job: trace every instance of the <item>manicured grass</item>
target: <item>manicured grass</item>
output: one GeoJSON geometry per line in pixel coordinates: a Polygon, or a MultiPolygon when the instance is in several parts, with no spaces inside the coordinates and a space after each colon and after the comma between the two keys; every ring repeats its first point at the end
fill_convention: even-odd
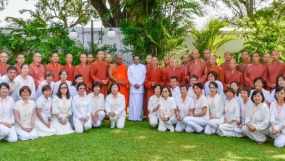
{"type": "Polygon", "coordinates": [[[268,143],[262,146],[258,145],[247,138],[228,138],[215,135],[210,136],[184,133],[170,133],[169,131],[162,133],[149,126],[148,122],[126,122],[126,126],[123,130],[113,129],[109,129],[110,122],[105,120],[103,129],[92,129],[82,134],[73,134],[61,136],[54,136],[28,141],[18,141],[15,143],[8,143],[0,140],[0,160],[30,160],[88,160],[120,160],[124,161],[133,160],[170,160],[174,161],[179,160],[285,160],[285,148],[278,149],[273,146],[273,140],[270,139],[268,143]]]}

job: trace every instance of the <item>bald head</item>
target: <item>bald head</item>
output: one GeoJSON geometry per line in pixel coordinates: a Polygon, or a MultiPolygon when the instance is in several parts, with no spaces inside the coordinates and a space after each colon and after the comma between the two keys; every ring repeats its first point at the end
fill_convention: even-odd
{"type": "Polygon", "coordinates": [[[73,58],[72,54],[68,53],[67,55],[66,53],[66,58],[65,59],[67,64],[71,65],[72,64],[73,58]]]}
{"type": "Polygon", "coordinates": [[[264,63],[265,64],[269,64],[271,61],[271,57],[269,53],[265,53],[267,54],[264,54],[262,58],[264,63]]]}
{"type": "Polygon", "coordinates": [[[117,65],[121,65],[122,63],[122,54],[116,54],[115,59],[115,61],[117,65]]]}
{"type": "Polygon", "coordinates": [[[208,60],[209,59],[211,55],[211,51],[209,49],[205,49],[207,50],[204,50],[204,56],[205,60],[208,60]]]}
{"type": "Polygon", "coordinates": [[[8,54],[5,52],[1,52],[0,55],[0,60],[2,64],[6,64],[8,60],[8,54]]]}
{"type": "Polygon", "coordinates": [[[229,62],[232,58],[232,53],[228,51],[226,53],[225,51],[224,57],[227,62],[229,62]]]}
{"type": "Polygon", "coordinates": [[[172,69],[173,68],[177,68],[178,66],[178,60],[177,59],[173,59],[171,62],[172,69]]]}
{"type": "Polygon", "coordinates": [[[158,63],[158,61],[157,57],[152,57],[151,61],[152,59],[152,66],[157,67],[158,63]]]}
{"type": "Polygon", "coordinates": [[[189,54],[184,54],[183,57],[183,64],[188,64],[189,60],[190,62],[190,58],[189,54]]]}
{"type": "Polygon", "coordinates": [[[271,53],[271,57],[274,62],[279,61],[280,54],[279,53],[277,50],[273,50],[271,53]]]}
{"type": "Polygon", "coordinates": [[[194,60],[195,60],[199,59],[200,55],[199,50],[195,49],[192,51],[192,56],[194,60]]]}
{"type": "Polygon", "coordinates": [[[93,54],[88,54],[87,57],[87,62],[88,64],[92,64],[94,62],[94,58],[93,54]]]}
{"type": "Polygon", "coordinates": [[[152,55],[147,55],[146,59],[146,63],[149,65],[152,64],[152,55]]]}
{"type": "Polygon", "coordinates": [[[229,65],[232,70],[234,70],[236,67],[237,66],[236,61],[235,59],[232,59],[229,61],[229,65]]]}
{"type": "Polygon", "coordinates": [[[106,54],[105,61],[106,59],[106,62],[110,64],[112,61],[112,55],[110,54],[106,54]]]}
{"type": "Polygon", "coordinates": [[[34,62],[37,63],[41,63],[42,59],[42,55],[39,53],[34,53],[33,58],[34,62]]]}
{"type": "Polygon", "coordinates": [[[211,55],[209,58],[209,61],[210,65],[215,65],[216,63],[216,56],[215,55],[211,55]]]}
{"type": "Polygon", "coordinates": [[[170,65],[170,57],[169,56],[165,56],[164,59],[164,64],[166,67],[170,65]]]}

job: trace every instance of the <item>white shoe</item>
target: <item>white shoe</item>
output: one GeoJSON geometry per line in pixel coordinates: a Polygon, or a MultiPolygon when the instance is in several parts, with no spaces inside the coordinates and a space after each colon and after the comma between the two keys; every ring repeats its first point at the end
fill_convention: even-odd
{"type": "Polygon", "coordinates": [[[111,127],[109,128],[115,128],[115,121],[111,121],[111,127]]]}
{"type": "Polygon", "coordinates": [[[174,132],[174,130],[175,132],[174,127],[169,128],[170,130],[170,132],[174,132]]]}

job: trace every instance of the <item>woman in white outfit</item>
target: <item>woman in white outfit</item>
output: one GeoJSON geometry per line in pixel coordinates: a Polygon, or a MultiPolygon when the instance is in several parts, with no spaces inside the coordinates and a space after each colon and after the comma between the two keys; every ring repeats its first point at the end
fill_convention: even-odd
{"type": "Polygon", "coordinates": [[[222,96],[217,93],[218,85],[216,82],[210,82],[209,87],[210,91],[210,95],[208,96],[207,97],[209,103],[210,119],[208,122],[208,123],[205,128],[204,133],[208,135],[215,134],[219,126],[224,122],[224,118],[223,114],[224,110],[224,102],[222,96]]]}
{"type": "Polygon", "coordinates": [[[254,90],[261,90],[263,94],[265,99],[264,103],[266,103],[269,107],[270,105],[270,101],[269,103],[270,97],[270,92],[268,90],[264,90],[266,89],[266,84],[265,80],[261,77],[257,77],[256,79],[255,77],[253,84],[254,84],[254,88],[255,89],[251,90],[251,94],[252,94],[254,90]]]}
{"type": "Polygon", "coordinates": [[[109,116],[110,121],[111,123],[111,127],[109,128],[115,128],[115,126],[119,129],[120,129],[124,128],[125,124],[125,120],[126,114],[125,108],[126,104],[124,95],[120,94],[119,92],[120,88],[118,84],[116,83],[112,83],[110,86],[110,94],[106,97],[105,108],[106,111],[109,116]]]}
{"type": "Polygon", "coordinates": [[[23,64],[21,67],[21,74],[16,77],[16,79],[18,79],[20,83],[19,89],[24,86],[28,86],[30,88],[31,92],[29,98],[30,99],[35,100],[35,85],[34,80],[31,76],[27,75],[29,74],[29,65],[27,64],[23,64]]]}
{"type": "Polygon", "coordinates": [[[104,95],[100,93],[100,91],[102,87],[100,83],[98,82],[94,82],[92,85],[92,93],[88,94],[88,95],[90,98],[92,106],[92,111],[91,109],[92,117],[92,125],[95,127],[101,127],[101,125],[105,117],[104,106],[105,102],[104,95]]]}
{"type": "Polygon", "coordinates": [[[230,87],[229,86],[225,92],[226,92],[227,101],[225,102],[224,119],[224,123],[220,125],[218,129],[217,134],[221,136],[234,137],[235,137],[234,129],[239,121],[240,117],[240,108],[238,103],[234,97],[235,95],[235,90],[230,87]]]}
{"type": "MultiPolygon", "coordinates": [[[[276,79],[276,88],[280,86],[283,87],[285,87],[285,74],[280,74],[276,79]]],[[[268,100],[269,103],[274,103],[272,102],[276,101],[275,96],[275,89],[271,92],[270,97],[268,100]]]]}
{"type": "Polygon", "coordinates": [[[51,92],[51,88],[49,85],[45,85],[42,87],[42,91],[43,95],[37,99],[36,104],[36,112],[37,114],[35,123],[35,127],[37,134],[39,137],[43,137],[50,136],[56,134],[56,130],[51,122],[51,97],[50,99],[51,92]]]}
{"type": "Polygon", "coordinates": [[[252,94],[251,99],[254,104],[254,105],[249,108],[248,107],[248,112],[246,113],[245,126],[241,127],[245,135],[249,137],[249,138],[258,142],[258,144],[263,144],[267,141],[266,135],[270,134],[269,129],[269,125],[270,111],[266,103],[264,103],[265,99],[263,94],[261,90],[255,90],[252,94]]]}
{"type": "Polygon", "coordinates": [[[205,84],[204,87],[205,85],[205,94],[206,96],[210,95],[209,83],[212,82],[216,82],[218,86],[217,93],[222,96],[224,95],[223,85],[222,82],[221,83],[218,79],[217,81],[218,77],[218,74],[214,71],[210,71],[208,74],[208,80],[205,84]]]}
{"type": "Polygon", "coordinates": [[[238,123],[237,127],[234,128],[234,132],[236,137],[243,137],[245,136],[242,130],[242,128],[245,124],[245,120],[246,114],[247,113],[249,108],[253,105],[252,100],[251,102],[250,97],[251,89],[248,87],[246,86],[242,88],[241,87],[240,96],[241,97],[238,102],[239,103],[240,111],[240,121],[238,123]]]}
{"type": "Polygon", "coordinates": [[[60,80],[56,82],[53,90],[52,97],[55,95],[56,95],[57,92],[60,84],[63,83],[67,83],[68,87],[70,88],[70,87],[72,83],[71,81],[67,80],[68,73],[67,70],[63,69],[61,70],[60,70],[59,74],[60,80]]]}
{"type": "Polygon", "coordinates": [[[59,86],[58,92],[56,94],[53,98],[52,101],[52,116],[51,121],[57,132],[57,135],[63,135],[67,134],[74,133],[74,130],[73,130],[69,121],[72,114],[72,104],[71,106],[72,101],[72,97],[71,97],[69,92],[68,85],[65,83],[61,83],[59,86]]]}
{"type": "Polygon", "coordinates": [[[183,121],[187,126],[185,130],[187,132],[203,133],[204,128],[208,123],[209,118],[210,120],[209,113],[209,108],[208,110],[209,104],[207,98],[202,94],[203,86],[201,83],[197,83],[193,85],[193,88],[195,95],[198,97],[194,99],[194,111],[193,109],[190,113],[190,116],[185,117],[183,120],[183,121]]]}
{"type": "Polygon", "coordinates": [[[174,126],[173,124],[177,123],[177,120],[175,116],[176,105],[175,101],[173,97],[171,97],[171,92],[169,88],[167,87],[163,87],[162,90],[162,98],[160,99],[159,120],[158,131],[163,132],[164,132],[168,129],[171,131],[169,132],[174,132],[174,126]]]}
{"type": "Polygon", "coordinates": [[[271,104],[270,107],[270,123],[271,125],[270,132],[274,139],[274,145],[275,147],[280,148],[285,146],[285,113],[285,88],[280,86],[278,87],[277,87],[275,91],[276,93],[276,101],[271,104]]]}
{"type": "Polygon", "coordinates": [[[154,95],[152,95],[149,99],[148,104],[148,108],[149,114],[148,116],[150,125],[155,128],[158,126],[158,120],[159,120],[158,116],[159,116],[158,112],[161,105],[160,104],[161,95],[162,91],[162,86],[159,84],[155,84],[153,87],[153,91],[154,95]]]}
{"type": "Polygon", "coordinates": [[[85,93],[87,89],[87,87],[84,82],[80,82],[77,86],[78,95],[74,96],[72,100],[72,104],[73,120],[74,125],[76,134],[77,133],[81,133],[85,130],[86,132],[87,130],[92,128],[91,117],[91,103],[90,97],[88,97],[85,93]]]}
{"type": "Polygon", "coordinates": [[[8,96],[9,90],[10,89],[9,84],[8,84],[4,82],[0,84],[0,140],[5,140],[9,142],[15,142],[18,140],[16,130],[15,132],[14,119],[13,109],[14,107],[14,101],[12,97],[8,96]]]}
{"type": "Polygon", "coordinates": [[[33,100],[29,100],[29,98],[31,93],[31,89],[27,86],[22,86],[19,91],[19,95],[21,96],[21,100],[17,101],[15,104],[14,111],[14,115],[16,123],[15,128],[19,139],[23,141],[32,139],[32,140],[37,138],[37,133],[34,127],[35,127],[35,114],[36,116],[35,107],[35,103],[33,100]]]}
{"type": "Polygon", "coordinates": [[[81,74],[77,74],[74,78],[74,82],[73,80],[71,87],[70,85],[70,93],[72,97],[76,96],[78,93],[77,89],[76,88],[78,83],[83,82],[83,76],[81,74]]]}
{"type": "Polygon", "coordinates": [[[177,108],[176,113],[176,118],[178,122],[177,123],[175,129],[176,132],[181,132],[185,130],[186,126],[186,125],[183,121],[184,118],[190,115],[191,109],[193,114],[194,106],[194,99],[187,95],[187,94],[189,86],[186,84],[182,84],[180,87],[180,93],[182,94],[176,97],[175,98],[177,108]]]}
{"type": "Polygon", "coordinates": [[[45,75],[45,80],[40,83],[36,91],[35,96],[35,100],[37,100],[41,95],[42,97],[42,87],[45,85],[49,85],[49,87],[50,85],[52,92],[55,85],[54,81],[53,83],[54,76],[52,72],[46,72],[45,75]]]}

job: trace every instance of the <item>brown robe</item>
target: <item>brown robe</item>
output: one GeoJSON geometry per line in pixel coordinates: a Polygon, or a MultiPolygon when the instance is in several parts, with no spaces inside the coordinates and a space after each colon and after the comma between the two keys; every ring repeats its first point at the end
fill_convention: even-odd
{"type": "Polygon", "coordinates": [[[101,63],[98,59],[97,61],[93,62],[91,68],[90,75],[92,82],[100,82],[102,85],[101,93],[104,94],[105,98],[107,96],[108,86],[107,88],[108,83],[107,85],[102,84],[102,80],[106,80],[109,81],[108,74],[108,69],[109,65],[104,61],[101,61],[101,63]]]}
{"type": "Polygon", "coordinates": [[[60,80],[59,73],[62,68],[62,65],[61,65],[57,63],[58,64],[53,63],[49,63],[46,67],[45,70],[46,68],[46,72],[52,72],[54,75],[54,82],[56,82],[60,80]]]}
{"type": "Polygon", "coordinates": [[[265,80],[263,81],[267,81],[267,70],[265,66],[265,65],[258,63],[260,64],[254,65],[256,64],[249,64],[246,68],[244,76],[245,80],[245,85],[251,88],[253,87],[253,83],[254,79],[258,77],[261,77],[265,80]]]}
{"type": "Polygon", "coordinates": [[[219,66],[224,70],[222,71],[230,70],[231,70],[231,69],[228,63],[226,62],[223,63],[219,66]]]}
{"type": "Polygon", "coordinates": [[[5,64],[4,65],[0,63],[0,72],[1,76],[2,76],[6,75],[7,71],[6,72],[7,68],[11,65],[5,64]]]}
{"type": "Polygon", "coordinates": [[[36,88],[37,88],[40,83],[45,79],[45,73],[46,73],[44,65],[40,64],[38,65],[34,62],[32,63],[31,63],[29,67],[30,67],[29,75],[34,79],[35,84],[36,88]]]}
{"type": "Polygon", "coordinates": [[[224,72],[222,68],[216,65],[214,67],[210,66],[208,66],[208,73],[212,71],[216,72],[218,76],[218,78],[217,79],[223,83],[224,81],[224,72]]]}
{"type": "Polygon", "coordinates": [[[285,64],[280,62],[280,61],[275,62],[277,63],[272,63],[266,66],[268,79],[267,79],[266,83],[269,90],[271,91],[275,88],[271,88],[272,83],[273,84],[276,84],[276,77],[277,79],[278,75],[283,74],[285,73],[285,64]]]}
{"type": "Polygon", "coordinates": [[[180,86],[182,84],[186,83],[185,80],[185,72],[183,71],[179,68],[173,69],[174,68],[170,68],[165,72],[166,86],[170,87],[170,79],[172,76],[176,76],[178,79],[178,86],[180,86]]]}
{"type": "Polygon", "coordinates": [[[17,63],[18,64],[13,65],[17,68],[17,75],[20,75],[21,73],[21,65],[17,63]]]}
{"type": "Polygon", "coordinates": [[[74,69],[74,75],[81,74],[83,77],[83,81],[89,89],[87,92],[88,94],[91,93],[92,89],[92,82],[90,76],[90,72],[91,68],[90,65],[86,65],[84,66],[81,64],[77,66],[74,69]]]}
{"type": "Polygon", "coordinates": [[[224,90],[226,90],[230,84],[234,81],[240,82],[239,83],[240,87],[243,87],[244,85],[244,79],[242,73],[237,70],[236,69],[233,73],[231,70],[228,70],[224,72],[225,77],[224,78],[224,90]]]}
{"type": "Polygon", "coordinates": [[[74,71],[75,67],[73,65],[69,66],[68,64],[65,65],[61,68],[67,70],[68,74],[67,80],[71,81],[72,83],[74,81],[74,77],[75,77],[74,71]]]}
{"type": "Polygon", "coordinates": [[[205,83],[207,79],[207,75],[208,71],[207,72],[207,67],[206,63],[202,60],[198,60],[196,64],[194,60],[192,61],[190,61],[187,66],[186,74],[186,78],[189,79],[191,75],[196,75],[199,79],[198,81],[203,84],[205,83]]]}

